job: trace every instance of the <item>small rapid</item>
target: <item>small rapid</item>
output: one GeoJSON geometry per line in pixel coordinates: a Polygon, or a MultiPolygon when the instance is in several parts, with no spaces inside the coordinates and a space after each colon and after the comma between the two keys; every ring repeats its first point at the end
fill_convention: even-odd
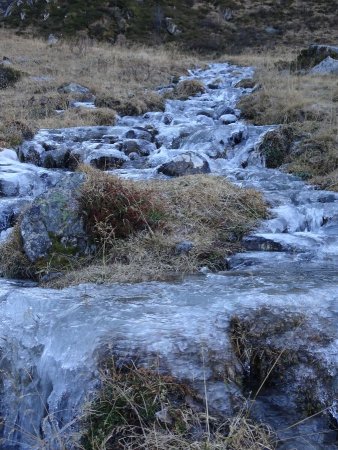
{"type": "MultiPolygon", "coordinates": [[[[160,165],[188,152],[203,157],[208,163],[211,173],[224,176],[239,186],[255,188],[263,193],[270,207],[270,215],[244,242],[247,251],[230,257],[227,262],[230,271],[217,273],[203,272],[173,283],[155,282],[134,284],[84,285],[58,290],[38,288],[34,283],[0,279],[0,420],[0,448],[6,450],[71,449],[82,406],[98,384],[98,364],[102,354],[108,350],[118,358],[131,358],[141,365],[156,365],[182,380],[187,380],[202,393],[206,380],[208,401],[218,412],[232,415],[236,400],[244,394],[226,370],[238,365],[229,333],[230,320],[233,315],[248,315],[263,308],[304,314],[317,331],[330,335],[329,343],[309,344],[310,351],[317,356],[330,375],[330,395],[323,394],[333,420],[338,417],[335,404],[338,362],[338,288],[337,284],[338,254],[338,194],[315,189],[294,176],[277,170],[265,168],[264,157],[258,152],[264,133],[276,127],[249,125],[242,120],[236,105],[240,96],[252,90],[235,87],[239,81],[253,76],[253,69],[213,63],[208,69],[191,71],[185,79],[199,79],[206,87],[206,92],[188,100],[167,100],[165,111],[148,113],[141,117],[121,117],[115,127],[88,127],[39,131],[32,141],[25,142],[19,152],[33,156],[30,162],[20,162],[13,149],[0,152],[0,239],[6,239],[20,211],[35,197],[55,185],[71,169],[59,167],[51,169],[41,167],[47,150],[55,155],[73,152],[89,163],[106,154],[117,156],[128,134],[154,130],[156,143],[147,155],[134,159],[124,156],[122,167],[110,171],[130,179],[166,178],[157,170],[160,165]],[[225,125],[222,116],[231,112],[234,122],[225,125]]],[[[327,431],[327,422],[318,420],[305,421],[294,434],[283,433],[279,449],[337,449],[336,437],[327,431]]],[[[286,429],[300,418],[291,409],[288,393],[266,392],[257,400],[256,417],[273,425],[277,430],[286,429]]],[[[305,346],[296,333],[293,340],[305,346]]]]}

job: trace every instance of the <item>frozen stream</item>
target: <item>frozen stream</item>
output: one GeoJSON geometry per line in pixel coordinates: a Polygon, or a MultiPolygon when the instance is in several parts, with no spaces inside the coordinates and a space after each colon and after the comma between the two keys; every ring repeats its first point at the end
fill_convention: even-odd
{"type": "MultiPolygon", "coordinates": [[[[328,342],[308,345],[330,375],[330,390],[322,393],[334,424],[338,361],[338,194],[313,189],[291,175],[265,168],[263,158],[256,151],[263,134],[272,127],[251,127],[239,119],[240,113],[234,108],[243,89],[234,87],[240,79],[252,76],[252,69],[216,63],[206,70],[192,72],[188,78],[198,78],[208,86],[206,93],[185,101],[169,100],[164,113],[148,113],[143,118],[123,117],[115,127],[93,127],[67,130],[41,130],[32,141],[23,145],[23,150],[39,155],[43,163],[44,152],[52,151],[59,155],[67,147],[89,162],[110,150],[114,156],[132,130],[135,135],[146,128],[156,130],[156,144],[147,156],[133,160],[127,156],[121,168],[114,171],[128,178],[165,177],[156,170],[161,164],[187,152],[206,158],[212,173],[226,176],[238,185],[254,187],[263,192],[271,207],[271,219],[264,221],[256,231],[244,241],[249,252],[229,258],[230,271],[218,274],[205,273],[187,278],[182,283],[144,283],[135,285],[82,285],[62,290],[41,289],[32,284],[0,279],[0,416],[4,426],[0,426],[1,450],[61,449],[60,439],[72,448],[68,440],[73,427],[72,421],[98,376],[97,361],[104,348],[109,347],[120,358],[132,355],[142,365],[155,363],[182,379],[189,379],[198,390],[206,377],[209,403],[221,412],[230,414],[240,390],[230,378],[226,368],[238,365],[230,343],[229,321],[234,314],[247,315],[263,306],[282,311],[300,312],[308,317],[314,329],[331,337],[328,342]],[[224,114],[231,114],[233,123],[224,125],[224,114]]],[[[55,185],[65,171],[62,166],[53,170],[26,163],[20,163],[11,149],[0,153],[0,238],[5,240],[18,212],[32,198],[55,185]]],[[[284,449],[337,449],[336,436],[328,432],[328,420],[317,418],[299,426],[291,440],[282,441],[279,447],[284,449]]],[[[301,418],[292,409],[286,393],[263,392],[257,402],[256,417],[269,422],[280,431],[301,418]]],[[[290,439],[290,435],[281,433],[282,438],[290,439]]],[[[300,339],[295,332],[294,342],[300,339]]]]}

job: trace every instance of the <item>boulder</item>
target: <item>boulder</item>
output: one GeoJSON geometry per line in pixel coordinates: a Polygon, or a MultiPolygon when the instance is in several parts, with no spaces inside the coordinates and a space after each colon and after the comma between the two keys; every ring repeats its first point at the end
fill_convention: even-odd
{"type": "Polygon", "coordinates": [[[233,114],[233,115],[235,114],[235,110],[229,106],[225,104],[222,104],[215,108],[214,116],[215,118],[219,118],[224,115],[233,114]]]}
{"type": "Polygon", "coordinates": [[[141,156],[148,156],[156,150],[156,146],[148,141],[143,139],[128,139],[123,142],[122,149],[123,150],[125,154],[129,155],[131,153],[136,153],[140,155],[141,156]]]}
{"type": "Polygon", "coordinates": [[[185,241],[182,241],[175,246],[175,253],[179,255],[188,253],[192,250],[194,246],[192,242],[187,240],[183,240],[185,241]]]}
{"type": "Polygon", "coordinates": [[[196,174],[203,174],[210,173],[210,169],[208,161],[204,158],[192,152],[187,152],[176,157],[171,161],[163,164],[158,168],[158,172],[168,176],[176,177],[180,176],[196,174]]]}
{"type": "Polygon", "coordinates": [[[121,167],[125,162],[130,159],[122,152],[114,148],[110,145],[104,145],[99,148],[94,150],[85,158],[84,162],[89,164],[99,169],[103,170],[107,170],[121,167]]]}
{"type": "Polygon", "coordinates": [[[26,141],[19,147],[18,152],[18,156],[21,162],[24,162],[31,163],[38,166],[42,166],[43,154],[44,156],[45,150],[42,145],[36,142],[32,141],[26,141]]]}
{"type": "Polygon", "coordinates": [[[137,128],[134,128],[128,131],[125,136],[128,139],[142,139],[151,142],[152,140],[152,134],[147,130],[141,127],[137,128]]]}
{"type": "Polygon", "coordinates": [[[84,253],[87,247],[88,242],[82,219],[80,213],[79,203],[76,197],[76,192],[80,187],[85,177],[81,174],[77,173],[63,178],[54,188],[36,198],[28,209],[23,213],[20,225],[20,233],[22,238],[23,248],[26,255],[31,262],[35,262],[41,258],[47,257],[51,251],[55,250],[55,246],[63,248],[67,251],[71,250],[75,253],[84,253]]]}
{"type": "Polygon", "coordinates": [[[235,123],[237,121],[237,117],[233,114],[225,114],[221,116],[219,120],[225,125],[232,124],[230,123],[235,123]]]}
{"type": "MultiPolygon", "coordinates": [[[[325,74],[333,74],[338,75],[338,59],[333,59],[329,56],[321,62],[310,70],[311,75],[312,74],[320,74],[318,75],[325,74]]],[[[338,58],[338,54],[337,57],[338,58]]]]}
{"type": "Polygon", "coordinates": [[[316,436],[316,445],[312,446],[308,441],[304,442],[304,422],[312,420],[312,425],[319,437],[324,433],[330,433],[330,426],[335,414],[334,401],[336,397],[336,375],[331,362],[327,355],[331,354],[334,340],[330,321],[324,316],[314,317],[301,312],[291,311],[281,307],[270,308],[266,306],[255,310],[241,312],[232,318],[230,324],[231,341],[234,351],[242,364],[243,370],[242,380],[238,377],[243,387],[255,395],[250,410],[253,417],[258,417],[263,421],[269,418],[269,424],[278,431],[279,439],[292,442],[289,446],[282,446],[283,449],[335,448],[329,442],[336,442],[336,436],[333,431],[322,440],[316,436]],[[273,416],[277,409],[279,411],[278,418],[273,416]]]}

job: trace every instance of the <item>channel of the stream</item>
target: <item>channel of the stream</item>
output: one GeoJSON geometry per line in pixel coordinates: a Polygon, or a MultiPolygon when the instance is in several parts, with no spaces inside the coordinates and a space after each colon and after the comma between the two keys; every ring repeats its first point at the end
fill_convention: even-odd
{"type": "MultiPolygon", "coordinates": [[[[100,348],[110,346],[118,356],[134,355],[140,364],[156,361],[174,376],[191,382],[198,390],[207,379],[208,403],[225,414],[232,414],[233,400],[241,391],[233,382],[226,383],[219,374],[232,364],[234,357],[229,335],[229,320],[235,314],[248,315],[262,307],[306,314],[318,329],[331,336],[330,344],[315,349],[332,376],[333,385],[337,385],[338,349],[338,287],[337,279],[338,257],[338,194],[317,190],[291,175],[264,167],[264,160],[257,150],[263,134],[272,127],[255,127],[242,121],[236,106],[239,97],[250,90],[235,87],[237,81],[253,76],[253,69],[237,67],[227,64],[213,64],[208,69],[192,71],[188,77],[201,80],[207,88],[205,93],[188,100],[168,100],[165,112],[149,113],[141,117],[124,117],[113,127],[96,127],[62,130],[41,130],[29,144],[56,149],[62,142],[84,152],[89,162],[93,151],[107,149],[107,136],[113,135],[122,141],[128,131],[150,125],[158,131],[156,149],[148,156],[136,161],[127,160],[122,168],[114,171],[124,177],[135,178],[165,177],[157,173],[157,166],[183,153],[192,152],[204,157],[209,163],[212,174],[224,175],[240,186],[253,187],[262,192],[270,205],[271,215],[246,241],[248,251],[231,257],[228,262],[230,271],[218,273],[203,272],[175,283],[153,282],[136,284],[84,285],[58,290],[38,288],[32,283],[0,279],[0,415],[4,423],[0,428],[0,448],[8,450],[60,449],[60,437],[66,441],[71,433],[73,421],[98,377],[97,361],[100,348]],[[232,123],[225,125],[223,115],[233,114],[232,123]]],[[[33,198],[55,184],[61,175],[61,170],[49,170],[30,164],[20,163],[13,150],[5,150],[0,155],[0,222],[1,240],[6,238],[20,209],[33,198]]],[[[278,445],[284,449],[337,449],[335,433],[329,432],[328,421],[320,416],[303,423],[291,432],[279,433],[285,440],[278,445]]],[[[256,403],[255,418],[269,423],[277,430],[285,429],[300,418],[284,392],[263,390],[256,403]]],[[[330,387],[329,411],[333,422],[335,415],[335,388],[330,387]]]]}

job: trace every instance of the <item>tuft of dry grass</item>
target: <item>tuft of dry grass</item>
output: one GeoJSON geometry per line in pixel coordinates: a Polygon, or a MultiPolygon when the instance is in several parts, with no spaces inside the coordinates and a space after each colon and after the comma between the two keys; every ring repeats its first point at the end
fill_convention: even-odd
{"type": "Polygon", "coordinates": [[[24,253],[22,247],[22,242],[20,232],[18,225],[16,225],[8,239],[4,243],[0,244],[0,274],[7,277],[12,278],[16,278],[20,279],[25,278],[30,278],[34,277],[34,269],[31,263],[24,253]]]}
{"type": "Polygon", "coordinates": [[[178,83],[174,90],[172,94],[173,97],[181,100],[185,100],[192,96],[205,92],[205,87],[203,83],[201,81],[193,79],[187,79],[189,80],[184,80],[178,83]]]}
{"type": "Polygon", "coordinates": [[[226,419],[208,414],[203,400],[189,387],[169,376],[161,375],[156,371],[141,368],[131,365],[117,368],[113,361],[101,372],[101,387],[96,397],[87,407],[86,418],[83,423],[84,435],[82,449],[91,450],[133,449],[162,450],[258,450],[264,448],[268,450],[274,449],[276,438],[271,429],[265,425],[252,421],[248,416],[247,412],[241,411],[234,417],[226,419]],[[192,400],[194,407],[190,406],[192,400]],[[189,404],[187,398],[191,399],[189,404]]]}
{"type": "MultiPolygon", "coordinates": [[[[135,282],[149,280],[164,280],[171,277],[196,272],[201,266],[207,266],[213,269],[224,269],[226,265],[225,256],[241,249],[240,241],[244,234],[253,228],[259,219],[265,217],[266,209],[262,196],[253,190],[241,189],[232,185],[225,178],[203,175],[194,175],[171,180],[156,180],[139,182],[124,180],[117,181],[128,194],[128,201],[133,198],[146,198],[149,204],[157,206],[147,210],[147,217],[143,216],[143,226],[135,232],[123,236],[115,232],[119,226],[126,227],[124,219],[120,216],[121,224],[116,223],[116,212],[106,210],[105,217],[114,218],[113,222],[107,224],[102,218],[93,225],[99,232],[99,252],[95,261],[89,266],[65,273],[63,278],[52,281],[51,285],[57,287],[84,282],[135,282]],[[182,252],[177,245],[188,241],[189,249],[182,252]]],[[[111,175],[89,168],[89,175],[83,192],[86,198],[90,197],[97,209],[101,210],[100,190],[97,185],[113,184],[116,188],[116,182],[111,175]]],[[[140,208],[133,212],[138,219],[144,211],[140,208]]],[[[129,202],[132,207],[135,203],[129,202]]]]}
{"type": "Polygon", "coordinates": [[[110,116],[106,108],[113,109],[110,113],[113,118],[114,110],[120,114],[140,114],[148,110],[159,110],[163,108],[163,98],[150,90],[159,86],[171,83],[172,77],[186,73],[187,69],[195,66],[200,62],[194,57],[185,55],[173,48],[158,47],[154,48],[137,46],[127,47],[96,42],[85,39],[72,42],[60,41],[56,46],[50,46],[42,39],[26,38],[0,28],[0,40],[6,51],[6,56],[12,63],[12,68],[24,74],[14,85],[0,90],[0,142],[2,147],[15,146],[25,137],[18,132],[15,137],[7,131],[7,123],[19,122],[29,129],[52,128],[98,124],[110,122],[110,116]],[[77,94],[65,94],[57,92],[60,86],[71,81],[88,87],[96,97],[100,111],[96,112],[70,108],[73,101],[83,99],[77,94]],[[55,109],[63,109],[66,113],[56,114],[55,109]]]}

